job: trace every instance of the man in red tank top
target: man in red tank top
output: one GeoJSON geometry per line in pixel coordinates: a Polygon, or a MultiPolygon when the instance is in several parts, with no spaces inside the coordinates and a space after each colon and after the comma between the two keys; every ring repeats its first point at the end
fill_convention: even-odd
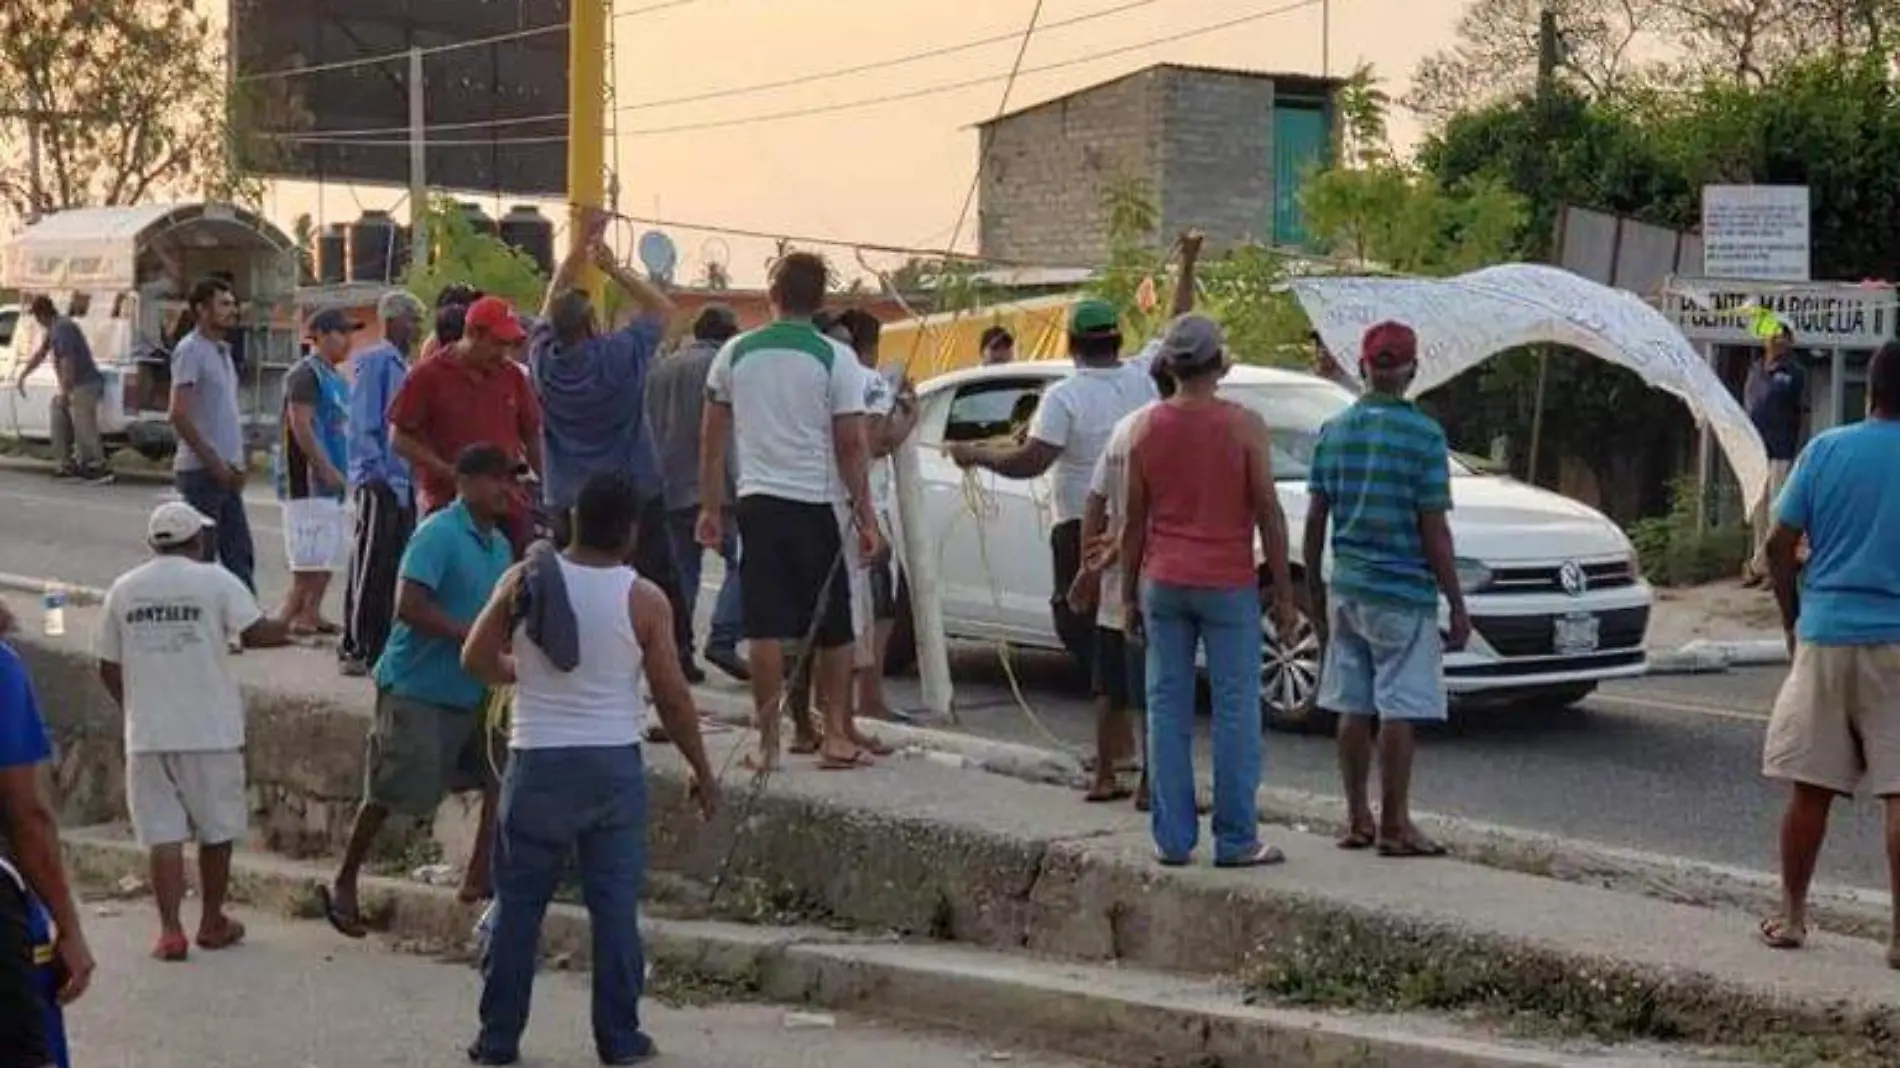
{"type": "Polygon", "coordinates": [[[1262,665],[1261,590],[1254,553],[1256,531],[1263,546],[1274,624],[1284,628],[1294,621],[1286,523],[1274,485],[1266,424],[1255,412],[1216,396],[1229,362],[1220,329],[1210,318],[1185,314],[1171,324],[1156,358],[1178,385],[1175,396],[1151,409],[1133,434],[1127,470],[1127,502],[1122,544],[1124,617],[1131,633],[1146,632],[1151,823],[1158,858],[1165,865],[1187,864],[1198,841],[1193,754],[1197,652],[1204,650],[1212,702],[1214,781],[1214,863],[1221,867],[1250,867],[1281,862],[1284,855],[1258,838],[1256,794],[1261,772],[1260,670],[1262,665]]]}

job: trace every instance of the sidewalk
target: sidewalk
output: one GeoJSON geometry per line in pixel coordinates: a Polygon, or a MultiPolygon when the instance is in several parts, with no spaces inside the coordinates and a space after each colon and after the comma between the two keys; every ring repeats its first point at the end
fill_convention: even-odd
{"type": "MultiPolygon", "coordinates": [[[[1126,807],[1080,805],[1070,790],[985,772],[961,759],[922,753],[851,773],[822,773],[795,759],[758,794],[731,758],[748,739],[737,731],[709,739],[726,791],[726,813],[707,827],[689,805],[676,753],[654,747],[650,863],[704,893],[719,884],[719,913],[755,921],[804,923],[960,943],[970,948],[1240,981],[1254,998],[1323,1008],[1481,1013],[1536,1019],[1559,1031],[1781,1049],[1794,1042],[1815,1062],[1860,1056],[1891,1064],[1900,1051],[1900,983],[1884,965],[1882,943],[1820,934],[1802,953],[1774,953],[1755,944],[1754,917],[1453,860],[1391,861],[1335,850],[1326,830],[1269,829],[1291,860],[1284,868],[1226,873],[1205,865],[1173,871],[1154,865],[1143,818],[1126,807]]],[[[342,684],[325,657],[291,653],[240,660],[250,706],[253,794],[262,843],[285,853],[331,850],[358,796],[370,701],[365,687],[342,684]]],[[[118,725],[75,636],[23,639],[63,753],[58,775],[69,824],[119,819],[118,725]]],[[[465,834],[451,818],[436,833],[465,834]]]]}

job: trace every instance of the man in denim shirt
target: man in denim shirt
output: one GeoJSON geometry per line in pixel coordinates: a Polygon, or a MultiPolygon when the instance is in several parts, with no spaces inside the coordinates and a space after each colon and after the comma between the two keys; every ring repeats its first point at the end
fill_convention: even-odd
{"type": "Polygon", "coordinates": [[[415,525],[415,507],[408,465],[391,447],[388,408],[408,373],[408,354],[414,343],[423,308],[407,291],[386,292],[377,305],[384,340],[354,356],[349,421],[349,479],[356,506],[355,550],[346,588],[344,638],[338,650],[344,674],[361,676],[381,655],[392,621],[399,563],[415,525]]]}

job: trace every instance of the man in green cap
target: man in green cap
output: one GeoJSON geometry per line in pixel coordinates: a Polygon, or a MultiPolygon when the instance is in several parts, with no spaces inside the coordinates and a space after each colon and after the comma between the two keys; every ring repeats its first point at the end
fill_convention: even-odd
{"type": "MultiPolygon", "coordinates": [[[[1081,529],[1094,468],[1115,426],[1124,416],[1158,397],[1150,372],[1156,344],[1123,363],[1120,315],[1114,304],[1090,298],[1072,307],[1067,344],[1078,371],[1049,388],[1042,398],[1025,442],[951,444],[947,455],[961,467],[982,467],[1012,479],[1030,480],[1051,471],[1054,524],[1051,531],[1054,583],[1050,596],[1057,634],[1086,672],[1093,669],[1094,620],[1070,610],[1067,594],[1082,564],[1081,529]]],[[[1169,317],[1185,314],[1193,308],[1194,268],[1203,238],[1196,230],[1181,237],[1181,265],[1169,317]]]]}

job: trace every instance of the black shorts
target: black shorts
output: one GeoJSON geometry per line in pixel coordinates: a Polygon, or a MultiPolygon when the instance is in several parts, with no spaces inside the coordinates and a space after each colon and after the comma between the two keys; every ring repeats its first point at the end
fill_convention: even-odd
{"type": "Polygon", "coordinates": [[[895,584],[893,577],[893,564],[886,563],[869,568],[869,587],[874,621],[881,622],[896,620],[896,607],[895,584]]]}
{"type": "Polygon", "coordinates": [[[740,544],[740,571],[745,637],[750,640],[803,640],[818,617],[814,645],[827,649],[850,645],[855,639],[851,609],[850,584],[839,517],[833,505],[806,503],[756,494],[740,497],[736,511],[740,544]]]}
{"type": "Polygon", "coordinates": [[[1129,641],[1124,632],[1099,626],[1095,632],[1093,684],[1095,694],[1106,698],[1112,709],[1145,711],[1145,648],[1141,643],[1129,641]]]}
{"type": "Polygon", "coordinates": [[[33,940],[29,935],[27,899],[8,873],[0,870],[0,1068],[39,1068],[50,1063],[48,1037],[45,1032],[45,1007],[38,989],[33,940]]]}

